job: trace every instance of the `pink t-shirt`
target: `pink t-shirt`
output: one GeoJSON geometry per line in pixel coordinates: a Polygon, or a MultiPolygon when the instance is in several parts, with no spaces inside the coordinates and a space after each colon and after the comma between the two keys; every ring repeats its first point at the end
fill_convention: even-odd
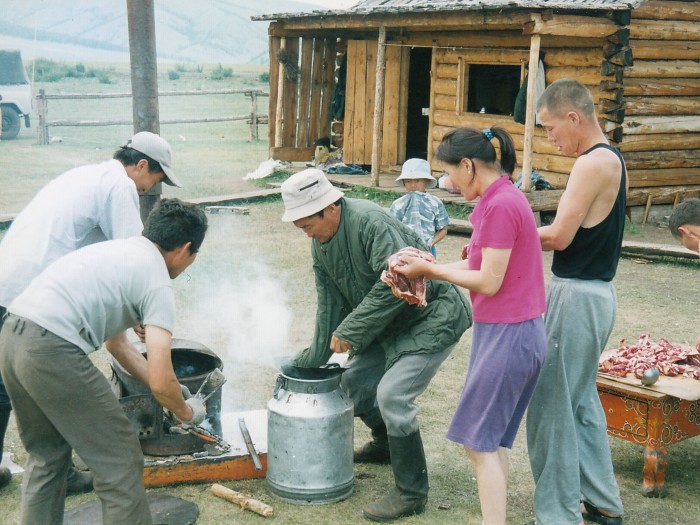
{"type": "Polygon", "coordinates": [[[480,270],[482,259],[482,249],[486,247],[498,249],[512,249],[510,259],[501,288],[492,298],[476,292],[470,292],[473,308],[473,318],[475,322],[490,323],[515,323],[533,319],[546,311],[545,288],[541,246],[533,213],[526,198],[520,190],[514,186],[507,176],[503,176],[487,188],[470,216],[470,220],[474,228],[468,247],[468,269],[480,270]]]}

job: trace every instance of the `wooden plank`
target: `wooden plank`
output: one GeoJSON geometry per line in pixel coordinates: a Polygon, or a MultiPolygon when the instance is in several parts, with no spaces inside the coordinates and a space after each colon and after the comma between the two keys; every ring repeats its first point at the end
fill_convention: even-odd
{"type": "Polygon", "coordinates": [[[600,67],[594,68],[590,67],[586,68],[566,67],[550,67],[545,69],[546,84],[548,85],[557,80],[564,78],[574,78],[586,86],[597,86],[606,78],[601,75],[600,67]]]}
{"type": "Polygon", "coordinates": [[[700,133],[670,133],[666,134],[651,134],[625,135],[623,141],[619,146],[625,157],[628,152],[641,151],[654,151],[662,147],[666,149],[674,150],[687,149],[695,149],[700,148],[700,133]]]}
{"type": "Polygon", "coordinates": [[[436,70],[436,74],[438,78],[458,79],[459,75],[457,74],[459,73],[457,64],[448,64],[438,63],[436,70]]]}
{"type": "Polygon", "coordinates": [[[275,145],[277,117],[278,99],[279,95],[278,88],[279,66],[276,56],[280,46],[280,38],[276,37],[270,37],[269,48],[269,59],[270,65],[269,70],[270,80],[269,85],[270,93],[268,107],[268,145],[275,145]]]}
{"type": "Polygon", "coordinates": [[[473,48],[462,48],[449,52],[443,53],[439,60],[440,64],[457,64],[461,57],[471,64],[519,64],[524,61],[528,61],[528,49],[517,50],[513,49],[490,49],[482,47],[477,47],[473,48]]]}
{"type": "Polygon", "coordinates": [[[540,43],[541,39],[539,35],[533,35],[531,39],[531,44],[529,58],[529,69],[528,82],[526,94],[526,118],[524,136],[522,171],[522,190],[526,193],[530,191],[533,156],[533,141],[536,117],[535,104],[536,106],[536,88],[538,80],[540,43]]]}
{"type": "MultiPolygon", "coordinates": [[[[646,169],[669,168],[677,168],[700,167],[700,149],[687,149],[683,150],[663,150],[632,152],[626,152],[624,155],[625,162],[628,169],[646,169]]],[[[659,147],[667,147],[664,145],[659,147]]]]}
{"type": "Polygon", "coordinates": [[[431,107],[434,109],[448,111],[452,111],[458,114],[461,107],[463,107],[462,104],[458,103],[458,97],[450,95],[436,95],[435,98],[434,103],[431,107]]]}
{"type": "Polygon", "coordinates": [[[599,67],[603,59],[603,57],[600,46],[600,41],[596,47],[575,49],[567,48],[551,49],[547,48],[545,58],[545,68],[552,67],[599,67]]]}
{"type": "Polygon", "coordinates": [[[437,50],[433,49],[431,56],[431,64],[430,75],[431,79],[430,86],[430,99],[429,106],[430,110],[428,128],[428,140],[427,157],[429,162],[433,159],[436,149],[436,148],[432,139],[434,129],[433,108],[435,107],[436,87],[436,77],[434,72],[437,64],[437,50]]]}
{"type": "Polygon", "coordinates": [[[401,47],[395,46],[386,46],[386,66],[384,90],[383,117],[382,146],[381,165],[394,165],[399,163],[398,156],[398,124],[401,69],[401,47]]]}
{"type": "Polygon", "coordinates": [[[366,87],[368,66],[367,63],[367,41],[362,41],[358,43],[356,58],[356,66],[355,115],[352,132],[354,136],[354,149],[353,153],[354,163],[361,164],[369,164],[370,160],[365,156],[365,133],[367,114],[366,87]]]}
{"type": "MultiPolygon", "coordinates": [[[[700,132],[700,119],[694,116],[640,116],[632,119],[628,119],[623,123],[624,134],[650,134],[669,133],[700,132]]],[[[605,131],[609,131],[606,127],[605,131]]]]}
{"type": "Polygon", "coordinates": [[[376,72],[377,66],[377,43],[373,39],[366,41],[366,66],[365,95],[364,146],[364,164],[372,164],[373,152],[377,146],[373,140],[373,135],[375,119],[375,110],[376,86],[377,76],[376,72]]]}
{"type": "Polygon", "coordinates": [[[433,58],[434,64],[431,73],[434,80],[431,84],[433,87],[433,91],[432,89],[434,95],[447,95],[456,96],[458,87],[458,80],[454,79],[438,79],[434,72],[437,64],[435,54],[434,52],[433,58]]]}
{"type": "Polygon", "coordinates": [[[307,147],[313,144],[316,137],[310,140],[309,131],[309,120],[310,98],[313,51],[313,37],[302,38],[301,53],[301,64],[299,84],[299,100],[297,142],[297,146],[302,147],[307,147]]]}
{"type": "Polygon", "coordinates": [[[333,92],[335,81],[335,69],[337,57],[336,39],[332,38],[326,38],[324,44],[324,50],[322,70],[322,84],[321,107],[319,130],[319,135],[325,137],[330,135],[330,130],[331,118],[330,116],[333,92]]]}
{"type": "MultiPolygon", "coordinates": [[[[343,161],[347,164],[351,164],[355,163],[355,144],[354,139],[355,117],[355,92],[359,86],[356,78],[357,74],[357,59],[358,49],[361,42],[354,40],[347,41],[347,61],[346,84],[346,98],[344,128],[344,148],[343,161]]],[[[363,111],[363,108],[358,108],[363,111]]]]}
{"type": "Polygon", "coordinates": [[[238,193],[187,199],[187,202],[195,204],[199,206],[224,205],[239,202],[250,201],[262,199],[275,195],[279,195],[281,192],[281,188],[274,188],[272,189],[260,189],[247,192],[242,192],[238,193]]]}
{"type": "Polygon", "coordinates": [[[641,115],[700,115],[700,97],[627,97],[624,102],[625,114],[626,118],[641,115]]]}
{"type": "Polygon", "coordinates": [[[309,138],[312,144],[316,140],[321,137],[319,129],[321,129],[320,123],[322,88],[322,81],[324,42],[324,38],[315,38],[313,45],[313,53],[311,79],[311,96],[309,116],[309,138]]]}
{"type": "MultiPolygon", "coordinates": [[[[283,109],[284,121],[282,137],[282,146],[287,147],[296,147],[297,123],[298,79],[290,80],[285,73],[283,105],[283,109]]],[[[289,62],[298,67],[299,57],[299,38],[287,38],[285,45],[289,62]]]]}
{"type": "Polygon", "coordinates": [[[697,168],[670,168],[666,169],[650,169],[646,170],[640,169],[632,170],[628,170],[631,187],[666,186],[677,186],[698,184],[700,177],[697,168]]]}

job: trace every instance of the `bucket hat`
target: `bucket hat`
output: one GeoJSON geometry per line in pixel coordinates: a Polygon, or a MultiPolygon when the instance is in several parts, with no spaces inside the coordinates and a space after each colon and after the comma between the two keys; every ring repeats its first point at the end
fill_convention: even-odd
{"type": "Polygon", "coordinates": [[[135,150],[149,157],[160,164],[161,168],[165,175],[164,182],[170,186],[181,187],[183,186],[175,176],[172,169],[172,155],[170,146],[163,138],[156,134],[147,131],[143,131],[135,134],[124,146],[135,150]]]}
{"type": "Polygon", "coordinates": [[[400,181],[410,179],[428,179],[429,181],[427,188],[433,188],[437,186],[437,181],[432,175],[430,165],[427,160],[417,158],[413,158],[405,161],[402,167],[401,175],[396,180],[397,184],[400,181]]]}
{"type": "Polygon", "coordinates": [[[290,222],[313,215],[343,197],[343,192],[333,186],[328,180],[322,170],[314,168],[309,168],[293,175],[284,182],[281,187],[282,198],[285,206],[285,210],[281,221],[290,222]]]}

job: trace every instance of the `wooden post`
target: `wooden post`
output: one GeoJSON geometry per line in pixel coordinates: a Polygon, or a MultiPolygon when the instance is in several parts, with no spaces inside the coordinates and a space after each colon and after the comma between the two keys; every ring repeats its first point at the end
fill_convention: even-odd
{"type": "Polygon", "coordinates": [[[44,145],[49,144],[49,133],[47,123],[47,102],[45,89],[40,89],[37,99],[37,107],[39,123],[38,128],[38,143],[44,145]]]}
{"type": "Polygon", "coordinates": [[[386,60],[386,27],[382,25],[379,29],[376,70],[376,78],[375,101],[373,126],[371,179],[375,187],[379,186],[379,166],[381,157],[382,141],[382,125],[383,107],[384,87],[386,60]]]}
{"type": "Polygon", "coordinates": [[[647,198],[644,214],[643,213],[642,225],[645,225],[647,221],[650,210],[650,209],[652,202],[652,196],[650,193],[647,198]]]}
{"type": "Polygon", "coordinates": [[[257,99],[258,90],[253,90],[248,93],[251,98],[251,116],[250,133],[251,141],[257,141],[259,137],[258,130],[258,122],[257,99]]]}
{"type": "MultiPolygon", "coordinates": [[[[275,136],[274,147],[282,147],[282,139],[283,135],[282,130],[283,115],[284,79],[285,75],[284,64],[279,60],[279,65],[277,95],[275,119],[275,136]]],[[[286,38],[281,36],[280,43],[280,50],[285,49],[286,43],[286,38]]]]}
{"type": "Polygon", "coordinates": [[[531,188],[532,156],[532,149],[536,117],[535,105],[536,90],[539,61],[540,42],[541,38],[537,33],[531,37],[526,105],[526,116],[523,151],[523,162],[521,179],[522,183],[521,187],[523,192],[529,192],[531,188]]]}

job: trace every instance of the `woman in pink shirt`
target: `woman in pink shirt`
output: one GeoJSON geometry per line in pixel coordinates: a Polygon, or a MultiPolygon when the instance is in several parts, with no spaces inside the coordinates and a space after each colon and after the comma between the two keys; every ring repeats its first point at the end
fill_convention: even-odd
{"type": "Polygon", "coordinates": [[[396,269],[411,279],[422,275],[429,279],[445,280],[469,289],[473,310],[474,327],[469,369],[460,401],[447,434],[448,439],[463,444],[475,470],[484,525],[504,525],[506,521],[506,496],[508,473],[508,454],[533,391],[547,350],[547,341],[542,315],[545,311],[545,291],[541,247],[533,214],[526,198],[512,183],[509,176],[514,171],[516,159],[513,141],[506,131],[499,128],[487,129],[458,128],[445,135],[435,155],[467,201],[480,198],[470,217],[474,229],[463,261],[437,265],[412,256],[404,258],[406,265],[396,269]],[[498,140],[501,156],[499,163],[493,142],[494,138],[498,140]]]}

